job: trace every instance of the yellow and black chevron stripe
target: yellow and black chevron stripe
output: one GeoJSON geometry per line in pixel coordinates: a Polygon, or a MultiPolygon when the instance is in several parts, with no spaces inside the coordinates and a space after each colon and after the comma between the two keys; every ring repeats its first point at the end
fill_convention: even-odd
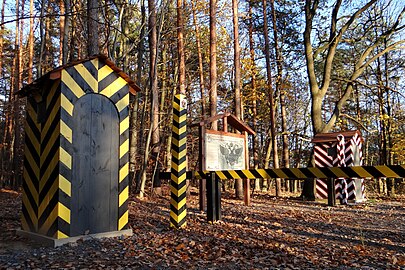
{"type": "Polygon", "coordinates": [[[38,196],[40,172],[40,152],[41,130],[41,125],[36,122],[38,117],[36,107],[36,101],[31,97],[27,99],[25,133],[24,168],[23,177],[24,181],[22,186],[23,190],[22,201],[22,229],[26,231],[37,232],[38,230],[38,203],[39,199],[38,196]]]}
{"type": "MultiPolygon", "coordinates": [[[[265,179],[276,178],[295,179],[318,178],[324,179],[327,178],[376,178],[380,177],[395,178],[405,178],[405,165],[392,165],[388,166],[382,165],[380,166],[363,166],[341,167],[319,167],[297,168],[262,169],[242,170],[237,170],[215,171],[214,173],[221,179],[255,179],[260,178],[265,179]]],[[[189,179],[195,178],[197,179],[206,178],[209,171],[201,172],[194,172],[188,171],[186,178],[189,179]]],[[[167,173],[162,172],[158,176],[163,179],[169,179],[170,175],[167,173]]]]}
{"type": "Polygon", "coordinates": [[[172,151],[171,149],[172,156],[170,186],[171,191],[170,210],[170,226],[177,228],[180,228],[186,225],[186,187],[186,155],[187,151],[186,146],[187,135],[186,128],[186,120],[187,104],[185,95],[179,94],[174,96],[173,107],[173,115],[172,138],[172,151]]]}
{"type": "MultiPolygon", "coordinates": [[[[61,142],[61,147],[66,161],[61,168],[61,173],[66,185],[70,189],[72,173],[71,161],[73,152],[72,145],[72,121],[74,106],[78,99],[84,95],[90,93],[95,93],[103,95],[110,99],[114,104],[117,110],[119,117],[119,153],[118,216],[117,227],[119,231],[128,228],[128,204],[129,190],[128,185],[129,163],[129,87],[127,82],[121,77],[116,74],[112,68],[96,57],[95,59],[84,62],[62,70],[61,81],[62,85],[61,102],[61,124],[62,128],[61,133],[62,137],[61,142]]],[[[68,193],[63,194],[69,198],[68,193]]]]}

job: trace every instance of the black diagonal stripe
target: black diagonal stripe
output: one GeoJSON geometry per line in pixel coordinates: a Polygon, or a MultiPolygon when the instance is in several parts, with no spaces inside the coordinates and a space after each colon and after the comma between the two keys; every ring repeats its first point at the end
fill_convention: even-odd
{"type": "Polygon", "coordinates": [[[296,178],[295,174],[288,168],[281,168],[282,171],[286,174],[288,178],[296,178]]]}
{"type": "Polygon", "coordinates": [[[57,151],[59,147],[59,143],[58,139],[51,148],[48,155],[45,160],[43,164],[40,169],[41,174],[42,176],[45,172],[47,168],[47,167],[52,160],[56,154],[57,151]]]}
{"type": "Polygon", "coordinates": [[[61,162],[59,162],[59,169],[60,169],[59,173],[65,178],[70,181],[72,180],[72,173],[71,171],[66,165],[61,162]]]}
{"type": "MultiPolygon", "coordinates": [[[[31,193],[27,184],[26,181],[23,181],[23,186],[24,193],[27,197],[33,211],[37,212],[37,207],[38,209],[37,203],[36,203],[32,193],[31,193]]],[[[37,215],[37,213],[34,214],[37,215]]]]}
{"type": "Polygon", "coordinates": [[[127,175],[121,182],[120,184],[119,182],[119,188],[118,193],[120,194],[127,186],[128,188],[129,178],[127,175]]]}
{"type": "Polygon", "coordinates": [[[329,178],[334,178],[338,177],[330,170],[330,167],[321,167],[317,169],[320,169],[325,176],[329,178]]]}
{"type": "Polygon", "coordinates": [[[60,146],[64,149],[70,154],[72,154],[70,150],[72,148],[72,144],[63,136],[60,136],[60,146]]]}
{"type": "Polygon", "coordinates": [[[119,140],[120,144],[121,144],[126,141],[129,137],[129,129],[128,129],[120,135],[119,140]]]}
{"type": "Polygon", "coordinates": [[[118,220],[123,216],[128,209],[128,200],[127,200],[119,207],[118,212],[118,220]]]}
{"type": "Polygon", "coordinates": [[[177,169],[171,168],[171,173],[178,177],[183,176],[181,175],[186,174],[186,168],[184,168],[179,171],[175,170],[177,169]]]}
{"type": "Polygon", "coordinates": [[[65,235],[70,236],[70,224],[66,222],[66,221],[59,217],[57,218],[58,224],[58,230],[65,234],[65,235]]]}
{"type": "Polygon", "coordinates": [[[183,164],[181,163],[186,162],[186,158],[185,154],[182,158],[179,159],[181,160],[176,159],[178,158],[173,155],[172,158],[172,162],[176,164],[183,164]]]}
{"type": "Polygon", "coordinates": [[[178,141],[179,141],[184,138],[186,138],[187,134],[187,132],[183,132],[180,134],[178,134],[173,131],[172,132],[172,137],[178,141]]]}
{"type": "Polygon", "coordinates": [[[63,108],[61,108],[60,113],[60,117],[63,122],[70,128],[72,129],[73,125],[73,119],[71,115],[63,108]]]}
{"type": "Polygon", "coordinates": [[[97,82],[98,79],[98,69],[90,62],[92,61],[87,61],[83,63],[84,67],[85,67],[97,82]]]}
{"type": "Polygon", "coordinates": [[[59,132],[56,128],[59,123],[60,119],[59,118],[60,114],[60,110],[58,110],[58,111],[56,114],[54,119],[52,119],[52,122],[47,132],[44,137],[44,138],[41,143],[41,149],[44,150],[49,141],[51,136],[56,132],[59,132]]]}
{"type": "Polygon", "coordinates": [[[309,170],[309,168],[299,168],[299,169],[301,172],[302,173],[307,177],[305,178],[316,178],[316,175],[309,170]]]}
{"type": "Polygon", "coordinates": [[[126,153],[120,158],[119,163],[119,167],[120,169],[128,163],[129,159],[129,154],[128,152],[126,153]]]}
{"type": "Polygon", "coordinates": [[[70,205],[71,197],[70,197],[66,194],[60,189],[58,190],[59,194],[59,202],[65,206],[65,207],[69,209],[71,208],[70,205]]]}
{"type": "Polygon", "coordinates": [[[405,178],[405,167],[403,167],[400,165],[391,165],[393,166],[388,166],[389,168],[397,174],[399,175],[399,177],[405,178]]]}
{"type": "MultiPolygon", "coordinates": [[[[31,165],[25,157],[24,160],[24,167],[29,177],[33,180],[33,184],[36,189],[38,188],[38,176],[35,175],[35,173],[32,168],[31,165]]],[[[38,167],[39,169],[39,166],[38,167]]]]}
{"type": "Polygon", "coordinates": [[[32,119],[32,118],[28,116],[28,112],[27,115],[27,116],[26,120],[29,127],[27,128],[31,129],[32,132],[34,136],[37,140],[39,143],[41,135],[39,129],[38,129],[36,124],[35,123],[36,119],[32,119]]]}
{"type": "Polygon", "coordinates": [[[69,67],[71,68],[67,68],[66,70],[70,75],[75,82],[82,88],[85,93],[93,93],[93,90],[87,82],[83,77],[74,67],[69,67]]]}
{"type": "Polygon", "coordinates": [[[170,183],[171,187],[172,186],[177,190],[179,190],[185,186],[187,181],[183,181],[179,184],[178,185],[175,181],[171,180],[170,183]]]}
{"type": "MultiPolygon", "coordinates": [[[[99,92],[103,91],[106,88],[114,82],[118,77],[118,75],[114,72],[112,72],[104,78],[99,82],[98,87],[99,92]]],[[[101,69],[101,68],[102,67],[98,68],[101,69]]]]}
{"type": "Polygon", "coordinates": [[[121,121],[126,118],[129,114],[129,106],[125,106],[122,110],[123,111],[119,112],[119,117],[120,121],[121,121]]]}
{"type": "Polygon", "coordinates": [[[58,192],[56,192],[48,203],[48,204],[46,207],[46,208],[40,217],[38,221],[39,227],[40,228],[42,227],[46,220],[48,218],[52,211],[54,209],[58,202],[58,192]]]}
{"type": "Polygon", "coordinates": [[[34,159],[34,162],[38,162],[39,164],[38,160],[39,162],[39,155],[37,151],[33,145],[33,144],[30,139],[29,139],[27,135],[25,141],[28,150],[31,154],[33,159],[34,159]]]}
{"type": "Polygon", "coordinates": [[[275,172],[271,169],[265,169],[265,170],[270,177],[273,178],[278,178],[278,175],[274,173],[275,172]]]}
{"type": "MultiPolygon", "coordinates": [[[[170,210],[176,214],[178,216],[182,213],[187,209],[186,204],[181,207],[178,209],[177,210],[175,206],[171,204],[170,206],[170,210]]],[[[179,201],[181,201],[180,199],[179,201]]]]}
{"type": "Polygon", "coordinates": [[[260,179],[263,178],[257,170],[251,170],[251,172],[255,177],[256,178],[260,179]]]}
{"type": "MultiPolygon", "coordinates": [[[[233,179],[233,176],[227,171],[222,171],[222,172],[227,178],[228,179],[233,179]]],[[[217,177],[220,177],[217,175],[216,173],[217,177]]]]}
{"type": "Polygon", "coordinates": [[[186,221],[186,218],[185,218],[181,220],[177,223],[177,221],[175,221],[171,216],[170,218],[170,223],[172,224],[177,228],[179,228],[183,226],[186,221]]]}
{"type": "Polygon", "coordinates": [[[360,177],[359,174],[350,167],[340,167],[340,168],[344,173],[350,177],[360,177]]]}
{"type": "Polygon", "coordinates": [[[68,86],[62,81],[61,86],[61,88],[62,92],[65,96],[74,106],[78,99],[76,96],[68,86]]]}
{"type": "MultiPolygon", "coordinates": [[[[31,232],[36,232],[35,229],[35,227],[33,221],[31,219],[27,209],[26,208],[24,204],[22,206],[22,214],[24,217],[31,232]]],[[[35,214],[36,216],[36,213],[35,214]]]]}
{"type": "Polygon", "coordinates": [[[175,103],[179,105],[180,105],[180,99],[176,96],[175,95],[173,100],[174,102],[175,103]]]}
{"type": "Polygon", "coordinates": [[[58,218],[55,219],[55,220],[48,230],[46,234],[46,235],[50,237],[54,237],[55,233],[56,234],[58,226],[58,218]]]}
{"type": "Polygon", "coordinates": [[[363,168],[374,177],[376,178],[380,177],[384,177],[386,176],[375,167],[373,166],[364,166],[363,168]]]}
{"type": "MultiPolygon", "coordinates": [[[[39,198],[44,199],[46,199],[46,195],[47,195],[50,189],[57,179],[57,178],[59,174],[59,167],[57,163],[55,167],[52,171],[47,181],[43,187],[39,195],[39,198]]],[[[42,201],[38,204],[40,205],[42,201]]]]}
{"type": "Polygon", "coordinates": [[[179,129],[185,126],[186,126],[186,121],[176,122],[178,121],[173,120],[173,122],[174,126],[175,126],[179,129]]]}
{"type": "Polygon", "coordinates": [[[121,88],[122,89],[117,89],[115,93],[110,97],[110,100],[115,104],[119,101],[129,92],[129,88],[128,83],[121,88]]]}
{"type": "Polygon", "coordinates": [[[53,95],[51,100],[49,104],[47,104],[46,115],[49,116],[56,104],[60,96],[58,92],[59,91],[55,91],[54,95],[53,95]]]}
{"type": "Polygon", "coordinates": [[[172,144],[172,150],[176,152],[177,153],[179,153],[185,150],[186,148],[186,144],[182,144],[179,146],[175,144],[172,144]]]}

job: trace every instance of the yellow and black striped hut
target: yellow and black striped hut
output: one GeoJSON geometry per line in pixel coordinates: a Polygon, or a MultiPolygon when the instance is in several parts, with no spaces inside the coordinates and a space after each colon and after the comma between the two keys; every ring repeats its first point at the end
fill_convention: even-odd
{"type": "Polygon", "coordinates": [[[70,238],[90,234],[102,235],[107,232],[118,235],[131,233],[128,227],[128,207],[129,141],[129,95],[141,90],[132,80],[103,55],[97,55],[81,61],[73,62],[55,69],[19,91],[18,95],[27,97],[25,136],[25,147],[23,181],[22,226],[22,233],[54,240],[70,238]]]}

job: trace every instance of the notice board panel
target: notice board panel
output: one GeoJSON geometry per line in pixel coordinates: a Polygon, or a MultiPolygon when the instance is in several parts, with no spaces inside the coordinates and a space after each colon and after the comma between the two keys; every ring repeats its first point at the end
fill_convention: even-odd
{"type": "Polygon", "coordinates": [[[211,130],[206,130],[204,138],[204,146],[205,166],[204,170],[216,171],[219,170],[241,170],[246,169],[246,142],[245,135],[211,130]]]}

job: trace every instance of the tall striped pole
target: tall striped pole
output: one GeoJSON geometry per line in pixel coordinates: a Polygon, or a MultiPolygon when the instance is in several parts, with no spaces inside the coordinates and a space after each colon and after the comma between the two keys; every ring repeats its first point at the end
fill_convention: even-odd
{"type": "Polygon", "coordinates": [[[187,103],[186,96],[182,94],[179,94],[174,96],[173,107],[172,143],[171,179],[170,186],[171,191],[170,210],[170,227],[180,228],[186,225],[186,192],[187,188],[186,181],[186,157],[187,151],[186,144],[187,136],[186,123],[187,103]]]}
{"type": "MultiPolygon", "coordinates": [[[[337,151],[338,163],[338,167],[346,167],[345,158],[345,139],[343,135],[339,134],[337,137],[337,151]]],[[[347,204],[348,202],[348,198],[347,183],[345,178],[338,178],[341,182],[341,192],[340,203],[343,204],[347,204]]]]}

